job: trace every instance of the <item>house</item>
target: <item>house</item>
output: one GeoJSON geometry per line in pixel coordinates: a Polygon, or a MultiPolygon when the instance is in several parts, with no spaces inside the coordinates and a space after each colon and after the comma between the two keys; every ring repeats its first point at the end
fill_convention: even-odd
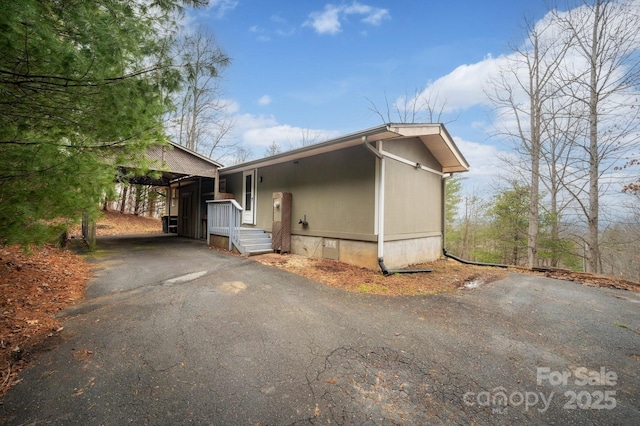
{"type": "MultiPolygon", "coordinates": [[[[282,251],[314,257],[325,257],[368,268],[399,268],[440,258],[444,236],[445,179],[453,173],[468,171],[469,165],[442,124],[400,124],[391,123],[265,158],[219,169],[219,195],[216,201],[208,201],[208,240],[215,245],[228,245],[244,252],[241,236],[233,231],[253,229],[255,239],[260,234],[274,236],[274,231],[285,233],[286,247],[282,251]],[[289,220],[280,219],[282,196],[290,197],[289,220]]],[[[270,247],[260,246],[270,251],[270,247]]]]}

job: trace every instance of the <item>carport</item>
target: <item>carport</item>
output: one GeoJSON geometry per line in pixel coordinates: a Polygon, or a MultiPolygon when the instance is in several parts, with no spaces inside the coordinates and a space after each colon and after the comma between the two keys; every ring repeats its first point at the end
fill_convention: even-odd
{"type": "MultiPolygon", "coordinates": [[[[163,220],[163,231],[191,238],[206,239],[206,222],[207,216],[206,201],[215,199],[219,187],[218,170],[222,165],[215,161],[173,142],[169,142],[165,145],[149,147],[145,155],[147,163],[147,173],[138,175],[134,172],[135,166],[126,164],[119,166],[122,176],[126,176],[125,180],[129,183],[163,188],[166,196],[165,210],[163,220]]],[[[91,243],[94,239],[86,218],[83,222],[83,237],[91,243]]]]}

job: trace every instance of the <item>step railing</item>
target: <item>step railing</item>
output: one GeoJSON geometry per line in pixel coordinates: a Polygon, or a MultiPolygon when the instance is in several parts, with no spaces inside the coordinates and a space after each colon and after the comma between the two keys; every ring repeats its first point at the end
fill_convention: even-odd
{"type": "Polygon", "coordinates": [[[207,244],[210,244],[210,235],[217,235],[229,237],[229,250],[232,251],[234,244],[242,254],[243,249],[240,243],[238,231],[241,225],[241,220],[243,208],[234,199],[225,199],[223,200],[211,200],[207,201],[207,244]]]}

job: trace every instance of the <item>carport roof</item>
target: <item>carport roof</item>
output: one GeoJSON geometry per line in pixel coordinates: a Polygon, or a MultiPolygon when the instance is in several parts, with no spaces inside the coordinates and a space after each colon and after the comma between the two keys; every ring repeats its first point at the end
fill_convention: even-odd
{"type": "Polygon", "coordinates": [[[145,176],[133,177],[128,181],[135,183],[158,185],[167,185],[175,180],[187,177],[202,177],[215,178],[217,175],[217,169],[223,166],[219,163],[173,142],[169,142],[165,145],[158,145],[148,148],[146,154],[146,158],[151,163],[150,170],[160,172],[162,176],[160,179],[152,179],[145,176]]]}
{"type": "Polygon", "coordinates": [[[158,170],[180,175],[192,175],[206,177],[215,177],[217,169],[222,167],[221,164],[204,156],[172,142],[165,146],[155,146],[148,149],[147,154],[148,159],[162,165],[158,170]]]}
{"type": "Polygon", "coordinates": [[[333,151],[369,142],[382,141],[390,141],[415,137],[419,138],[430,151],[442,166],[444,173],[460,172],[469,171],[469,165],[449,134],[443,124],[401,123],[390,123],[372,128],[338,138],[260,159],[232,166],[220,168],[220,174],[222,175],[285,162],[333,151]]]}

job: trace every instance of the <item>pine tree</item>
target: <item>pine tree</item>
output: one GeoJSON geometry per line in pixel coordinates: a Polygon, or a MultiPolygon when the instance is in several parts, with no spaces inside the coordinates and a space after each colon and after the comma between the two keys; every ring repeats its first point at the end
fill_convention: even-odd
{"type": "Polygon", "coordinates": [[[97,215],[103,197],[112,190],[119,162],[139,160],[149,145],[165,141],[162,118],[166,111],[166,95],[177,88],[180,74],[172,65],[168,53],[172,42],[170,28],[176,11],[183,4],[198,5],[200,1],[161,0],[148,2],[132,2],[128,0],[20,0],[0,0],[0,98],[0,244],[43,242],[57,235],[70,223],[80,218],[82,212],[97,215]]]}

